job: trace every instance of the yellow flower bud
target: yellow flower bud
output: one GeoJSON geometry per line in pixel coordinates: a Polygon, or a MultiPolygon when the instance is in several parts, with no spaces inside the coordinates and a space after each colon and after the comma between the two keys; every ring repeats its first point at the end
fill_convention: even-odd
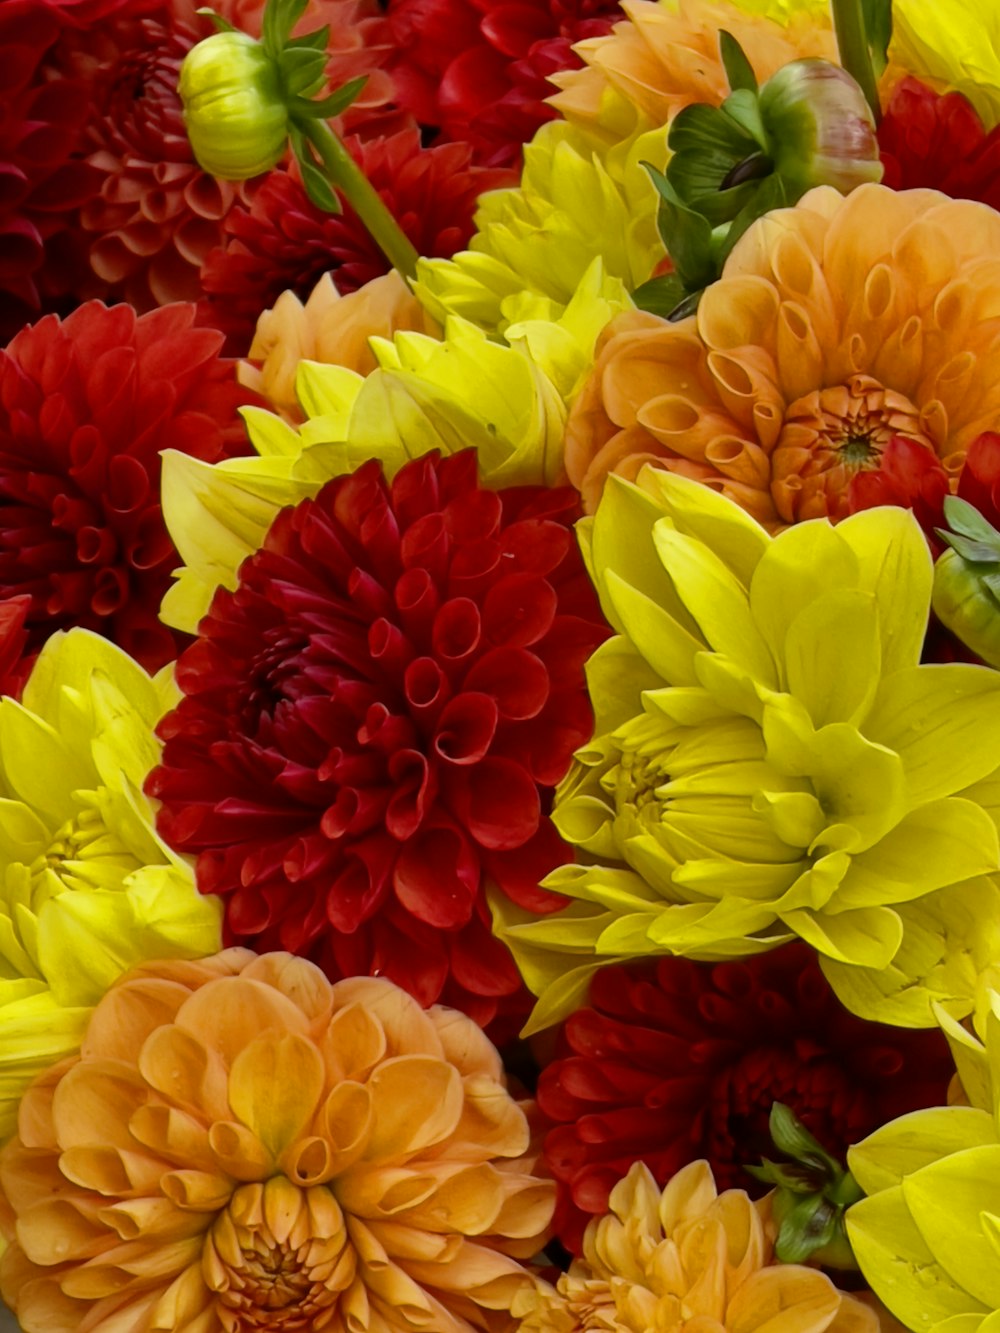
{"type": "Polygon", "coordinates": [[[190,50],[181,67],[178,89],[183,105],[185,125],[195,158],[205,171],[223,180],[244,180],[274,168],[284,155],[288,132],[288,113],[281,91],[278,69],[261,44],[246,33],[219,32],[203,40],[190,50]]]}

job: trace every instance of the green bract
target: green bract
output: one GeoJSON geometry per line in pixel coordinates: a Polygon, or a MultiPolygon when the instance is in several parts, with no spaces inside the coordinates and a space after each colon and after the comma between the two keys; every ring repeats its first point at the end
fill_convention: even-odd
{"type": "MultiPolygon", "coordinates": [[[[545,883],[575,901],[561,912],[536,922],[498,905],[498,929],[517,955],[528,984],[542,998],[534,1024],[555,1021],[580,997],[595,966],[614,960],[663,953],[715,960],[759,952],[797,935],[818,949],[832,983],[851,1006],[876,1018],[882,991],[850,986],[851,974],[876,975],[906,957],[903,1022],[919,1026],[933,1022],[924,975],[953,936],[926,939],[934,916],[919,911],[950,887],[997,869],[996,782],[986,782],[1000,758],[1000,674],[967,664],[919,665],[931,593],[932,566],[925,539],[910,512],[889,507],[860,513],[833,527],[826,520],[801,523],[772,538],[738,507],[699,483],[647,467],[634,485],[612,475],[595,517],[580,524],[584,549],[607,617],[618,632],[587,664],[596,732],[557,791],[553,820],[586,864],[561,866],[545,883]],[[920,947],[906,937],[915,911],[920,947]]],[[[956,1010],[970,1011],[974,976],[947,998],[956,1010]]]]}
{"type": "Polygon", "coordinates": [[[911,1113],[877,1130],[849,1153],[849,1167],[868,1197],[847,1212],[847,1232],[859,1265],[873,1290],[902,1322],[917,1333],[994,1333],[1000,1321],[1000,998],[991,991],[985,1013],[976,1016],[978,1039],[954,1022],[942,1016],[970,1105],[935,1108],[911,1113]]]}
{"type": "Polygon", "coordinates": [[[994,667],[1000,667],[1000,533],[972,506],[958,497],[948,496],[944,502],[944,512],[952,531],[938,531],[949,547],[938,560],[935,569],[933,604],[935,612],[944,625],[980,657],[994,667]]]}
{"type": "Polygon", "coordinates": [[[284,155],[288,134],[288,112],[281,93],[278,71],[261,44],[247,34],[237,31],[216,33],[191,48],[182,64],[178,86],[188,136],[196,159],[205,171],[223,180],[245,180],[272,169],[284,155]]]}

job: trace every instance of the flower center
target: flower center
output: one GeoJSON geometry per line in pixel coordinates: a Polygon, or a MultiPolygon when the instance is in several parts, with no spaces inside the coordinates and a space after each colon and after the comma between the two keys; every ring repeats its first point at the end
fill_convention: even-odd
{"type": "Polygon", "coordinates": [[[847,490],[852,474],[879,468],[883,451],[894,435],[904,436],[937,453],[925,415],[905,396],[864,375],[854,375],[845,383],[811,393],[789,405],[771,460],[771,492],[780,517],[786,524],[817,517],[845,518],[847,511],[847,490]]]}
{"type": "Polygon", "coordinates": [[[204,1247],[202,1270],[207,1286],[216,1293],[219,1319],[227,1333],[251,1333],[256,1329],[309,1330],[327,1324],[322,1318],[354,1279],[355,1267],[353,1252],[348,1245],[342,1215],[330,1191],[323,1186],[303,1191],[281,1176],[262,1184],[242,1184],[234,1192],[227,1209],[218,1216],[204,1247]]]}
{"type": "Polygon", "coordinates": [[[95,804],[84,807],[59,828],[45,852],[34,859],[29,868],[34,911],[56,893],[65,890],[119,889],[126,877],[141,868],[142,863],[123,842],[108,830],[101,810],[95,804]]]}

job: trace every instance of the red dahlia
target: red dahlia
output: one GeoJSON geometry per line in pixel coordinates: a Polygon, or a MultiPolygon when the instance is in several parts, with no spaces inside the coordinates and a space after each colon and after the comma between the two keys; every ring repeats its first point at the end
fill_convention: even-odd
{"type": "MultiPolygon", "coordinates": [[[[325,272],[331,271],[340,293],[352,292],[389,269],[389,263],[349,205],[340,216],[322,212],[311,203],[297,177],[276,170],[264,182],[250,205],[234,208],[225,221],[226,243],[210,254],[201,272],[205,298],[200,317],[227,333],[229,351],[238,356],[248,351],[259,315],[289,289],[304,301],[325,272]]],[[[459,143],[421,149],[417,130],[407,130],[386,138],[363,143],[352,136],[346,145],[421,256],[449,257],[471,237],[477,198],[483,191],[515,183],[511,173],[471,165],[469,149],[459,143]]]]}
{"type": "Polygon", "coordinates": [[[576,1251],[588,1219],[606,1210],[609,1190],[638,1159],[645,1161],[661,1185],[685,1164],[702,1156],[710,1161],[719,1187],[740,1187],[757,1194],[762,1190],[742,1168],[774,1153],[767,1124],[773,1101],[785,1103],[828,1150],[842,1159],[847,1146],[883,1123],[913,1109],[943,1103],[953,1067],[945,1041],[938,1031],[911,1031],[867,1023],[844,1010],[827,985],[812,950],[798,943],[745,960],[712,965],[671,958],[648,964],[609,967],[596,974],[589,1006],[570,1017],[560,1031],[560,1055],[542,1072],[537,1093],[540,1109],[553,1127],[545,1137],[544,1160],[561,1187],[556,1222],[561,1240],[576,1251]]]}
{"type": "Polygon", "coordinates": [[[1000,126],[987,134],[977,113],[964,96],[956,92],[940,95],[909,75],[894,90],[879,126],[878,137],[885,172],[884,183],[895,189],[932,188],[956,198],[979,200],[995,208],[1000,207],[1000,126]]]}
{"type": "Polygon", "coordinates": [[[484,1024],[525,1014],[527,997],[507,950],[491,935],[485,888],[490,882],[534,913],[552,911],[563,901],[537,888],[539,879],[568,855],[546,814],[552,790],[593,727],[582,664],[607,633],[572,534],[579,498],[568,489],[479,489],[474,450],[443,459],[431,454],[407,464],[389,485],[375,461],[327,484],[317,497],[279,514],[261,550],[244,562],[236,592],[220,590],[176,672],[185,700],[162,721],[163,761],[146,786],[162,803],[159,831],[176,850],[196,855],[199,888],[225,896],[227,940],[307,955],[333,977],[385,974],[427,1005],[441,999],[484,1024]]]}
{"type": "Polygon", "coordinates": [[[390,0],[386,21],[390,41],[397,54],[390,67],[399,103],[414,114],[419,123],[441,129],[442,138],[469,143],[478,162],[511,167],[520,162],[522,144],[530,140],[539,126],[557,114],[543,101],[557,90],[547,80],[552,73],[582,65],[571,46],[584,38],[606,35],[621,14],[616,0],[439,0],[390,0]]]}
{"type": "Polygon", "coordinates": [[[139,318],[129,306],[108,307],[91,301],[62,321],[52,314],[20,333],[0,355],[0,598],[22,593],[30,597],[30,646],[37,648],[52,630],[79,625],[102,632],[152,670],[176,655],[176,639],[158,620],[158,607],[178,558],[164,526],[159,503],[160,449],[175,448],[210,462],[248,449],[236,408],[251,397],[235,383],[232,366],[218,357],[221,338],[214,330],[193,330],[194,306],[173,305],[139,318]]]}

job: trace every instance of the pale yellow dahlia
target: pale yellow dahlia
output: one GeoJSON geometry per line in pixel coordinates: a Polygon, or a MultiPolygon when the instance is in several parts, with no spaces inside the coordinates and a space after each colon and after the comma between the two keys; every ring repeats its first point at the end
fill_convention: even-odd
{"type": "Polygon", "coordinates": [[[584,1238],[584,1253],[559,1280],[556,1290],[524,1292],[516,1308],[526,1312],[519,1333],[715,1333],[878,1333],[879,1321],[873,1310],[835,1287],[825,1275],[807,1266],[775,1263],[767,1203],[755,1206],[743,1190],[730,1189],[718,1195],[708,1162],[696,1161],[675,1174],[661,1193],[645,1163],[637,1162],[611,1192],[608,1215],[590,1222],[584,1238]]]}
{"type": "Polygon", "coordinates": [[[51,636],[37,659],[19,702],[6,696],[0,702],[0,1140],[13,1131],[18,1100],[33,1076],[77,1047],[93,1005],[124,970],[150,956],[196,957],[220,947],[219,904],[196,893],[191,867],[170,852],[155,834],[153,809],[141,790],[161,751],[153,727],[176,700],[176,690],[164,673],[152,680],[126,653],[90,631],[76,629],[51,636]]]}
{"type": "Polygon", "coordinates": [[[254,1329],[348,1333],[466,1333],[507,1329],[511,1302],[535,1281],[521,1263],[543,1244],[554,1201],[554,1185],[534,1175],[526,1109],[506,1092],[499,1055],[470,1018],[437,1005],[427,1010],[384,978],[354,978],[332,985],[314,965],[290,955],[230,950],[198,963],[149,964],[114,986],[95,1011],[80,1053],[41,1076],[22,1101],[17,1136],[0,1155],[8,1250],[0,1264],[0,1291],[29,1333],[251,1333],[254,1329]]]}
{"type": "Polygon", "coordinates": [[[903,435],[936,454],[949,474],[960,470],[968,445],[980,432],[1000,427],[1000,378],[989,371],[1000,353],[1000,215],[985,205],[921,190],[899,192],[867,183],[845,198],[828,186],[811,191],[793,208],[775,211],[755,223],[737,243],[719,280],[705,291],[696,315],[673,323],[638,311],[621,316],[605,330],[593,373],[574,404],[566,435],[566,469],[592,510],[610,471],[632,478],[646,461],[697,479],[732,498],[771,529],[809,518],[847,513],[847,485],[858,470],[878,468],[882,450],[893,434],[903,435]]]}
{"type": "Polygon", "coordinates": [[[581,524],[584,548],[605,613],[618,633],[594,653],[586,669],[595,718],[594,735],[558,789],[552,818],[563,837],[580,849],[582,864],[561,866],[543,882],[574,901],[556,914],[531,920],[498,903],[497,924],[540,1002],[532,1021],[535,1028],[562,1017],[580,1000],[594,967],[624,958],[669,954],[712,960],[759,952],[798,934],[816,949],[837,993],[869,1017],[880,1017],[880,999],[908,994],[907,1024],[932,1024],[928,991],[957,984],[960,1014],[973,1007],[966,964],[941,970],[940,950],[966,953],[970,926],[959,904],[995,909],[996,893],[971,880],[999,869],[1000,672],[965,664],[919,665],[933,578],[927,542],[911,513],[898,507],[869,510],[832,527],[826,519],[805,522],[772,537],[739,507],[704,485],[648,467],[634,484],[612,477],[594,519],[581,524]],[[867,977],[893,967],[904,973],[859,995],[845,979],[858,969],[867,977]],[[949,926],[938,930],[932,903],[949,926]]]}

